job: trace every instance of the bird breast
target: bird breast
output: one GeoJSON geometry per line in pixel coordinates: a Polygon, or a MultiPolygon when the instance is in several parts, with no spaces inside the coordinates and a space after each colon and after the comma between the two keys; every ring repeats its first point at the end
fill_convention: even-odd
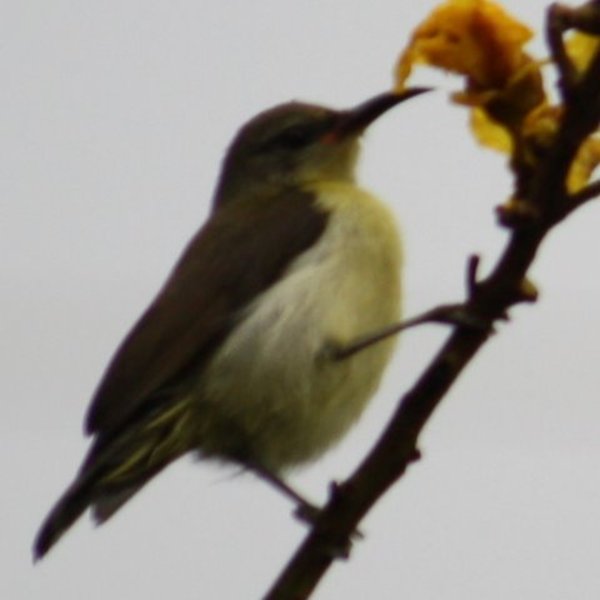
{"type": "Polygon", "coordinates": [[[316,205],[329,215],[326,229],[317,242],[294,260],[277,283],[258,296],[241,314],[237,325],[213,358],[201,377],[199,395],[206,424],[198,445],[203,453],[253,462],[276,472],[316,458],[344,433],[357,418],[376,389],[393,348],[393,339],[381,342],[344,360],[335,360],[326,354],[328,348],[342,346],[397,321],[400,315],[400,245],[393,215],[378,199],[350,183],[327,183],[314,186],[309,191],[316,195],[316,205]],[[231,435],[237,439],[224,444],[223,428],[230,424],[231,435]]]}

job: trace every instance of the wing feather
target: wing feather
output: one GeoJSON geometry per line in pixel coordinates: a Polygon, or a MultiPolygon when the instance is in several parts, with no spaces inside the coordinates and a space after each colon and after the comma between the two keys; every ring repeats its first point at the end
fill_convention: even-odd
{"type": "Polygon", "coordinates": [[[124,340],[111,360],[92,400],[86,419],[86,432],[91,433],[108,433],[117,429],[136,413],[152,409],[161,389],[174,384],[188,368],[199,371],[231,329],[240,310],[274,282],[295,258],[314,243],[326,226],[327,216],[316,207],[310,194],[291,190],[286,195],[229,204],[217,210],[191,241],[161,291],[124,340]]]}

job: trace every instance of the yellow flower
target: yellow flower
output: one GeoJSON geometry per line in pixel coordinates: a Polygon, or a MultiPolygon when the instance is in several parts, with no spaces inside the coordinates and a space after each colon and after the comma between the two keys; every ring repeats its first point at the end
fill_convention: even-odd
{"type": "Polygon", "coordinates": [[[414,64],[423,63],[467,76],[470,87],[480,90],[503,88],[530,59],[521,49],[532,36],[531,30],[504,11],[502,7],[488,0],[449,0],[434,10],[429,17],[414,32],[408,47],[399,60],[396,72],[397,87],[403,87],[414,64]]]}
{"type": "MultiPolygon", "coordinates": [[[[453,102],[470,107],[471,113],[471,128],[477,140],[483,145],[510,155],[512,169],[527,174],[553,142],[562,114],[562,106],[552,106],[544,91],[540,61],[535,60],[524,51],[524,46],[532,38],[532,31],[491,0],[448,0],[436,8],[416,29],[397,64],[395,74],[395,88],[403,90],[414,66],[424,64],[464,76],[465,82],[463,90],[452,95],[453,102]]],[[[573,193],[586,185],[600,161],[600,133],[587,139],[581,147],[571,167],[567,181],[567,189],[573,193]]],[[[599,37],[574,32],[567,42],[567,52],[578,72],[583,72],[598,49],[600,42],[599,37]]]]}
{"type": "Polygon", "coordinates": [[[594,36],[579,32],[574,32],[566,44],[568,55],[578,72],[584,71],[588,66],[590,61],[595,55],[600,44],[600,40],[598,36],[594,36]]]}
{"type": "MultiPolygon", "coordinates": [[[[399,59],[396,70],[396,88],[403,89],[414,65],[425,64],[465,76],[465,85],[462,91],[453,95],[453,101],[471,107],[471,127],[478,141],[484,145],[508,153],[515,152],[516,145],[523,142],[522,130],[530,114],[538,108],[547,104],[539,62],[526,53],[523,48],[532,36],[532,31],[508,13],[498,4],[489,0],[449,0],[432,11],[431,15],[414,31],[408,46],[399,59]]],[[[531,121],[528,126],[532,134],[536,134],[531,121]]]]}
{"type": "Polygon", "coordinates": [[[568,174],[567,181],[567,190],[572,193],[578,191],[587,185],[595,169],[600,163],[600,138],[598,134],[588,137],[580,148],[568,174]]]}

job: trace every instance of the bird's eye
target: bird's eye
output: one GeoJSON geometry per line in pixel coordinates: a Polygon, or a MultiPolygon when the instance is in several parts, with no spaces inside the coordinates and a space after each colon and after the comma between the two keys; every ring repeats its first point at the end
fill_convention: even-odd
{"type": "Polygon", "coordinates": [[[292,149],[299,149],[307,145],[312,141],[313,131],[304,126],[300,126],[296,125],[283,131],[275,138],[274,142],[280,147],[292,149]]]}

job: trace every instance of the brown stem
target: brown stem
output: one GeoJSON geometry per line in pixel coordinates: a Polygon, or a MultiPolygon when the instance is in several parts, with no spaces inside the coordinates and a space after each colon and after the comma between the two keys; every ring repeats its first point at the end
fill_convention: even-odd
{"type": "Polygon", "coordinates": [[[579,18],[588,23],[597,23],[589,15],[598,16],[600,2],[590,2],[577,9],[570,9],[555,5],[551,7],[548,18],[549,41],[561,75],[565,104],[563,117],[553,143],[537,165],[526,203],[540,209],[537,217],[530,222],[513,225],[506,247],[491,274],[481,282],[476,279],[477,259],[471,259],[467,279],[469,295],[465,307],[468,312],[489,323],[488,328],[478,328],[458,323],[441,348],[414,385],[401,399],[395,413],[373,448],[349,479],[337,486],[305,539],[265,597],[266,600],[302,600],[308,598],[334,560],[343,556],[360,521],[382,494],[404,474],[409,464],[419,457],[417,446],[420,433],[445,394],[489,336],[492,324],[506,315],[509,308],[518,302],[532,300],[536,294],[527,287],[526,274],[546,236],[553,226],[585,201],[600,192],[600,184],[593,184],[572,198],[567,192],[565,180],[578,149],[587,136],[598,127],[600,119],[600,53],[593,58],[586,72],[573,77],[562,43],[563,24],[557,29],[556,14],[563,18],[568,12],[570,28],[579,18]]]}

